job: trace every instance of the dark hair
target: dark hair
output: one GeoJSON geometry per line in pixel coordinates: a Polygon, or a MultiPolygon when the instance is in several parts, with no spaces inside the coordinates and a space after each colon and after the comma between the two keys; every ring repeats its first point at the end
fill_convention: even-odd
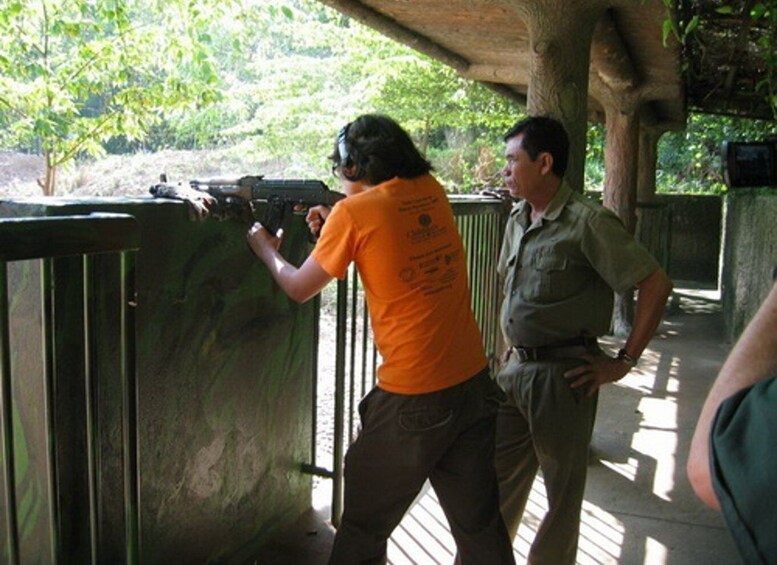
{"type": "Polygon", "coordinates": [[[553,173],[560,177],[563,177],[567,167],[569,151],[569,138],[564,126],[556,119],[546,116],[531,116],[519,121],[508,130],[504,137],[505,142],[519,135],[523,135],[521,146],[527,153],[532,160],[536,160],[540,153],[547,152],[553,156],[553,173]]]}
{"type": "Polygon", "coordinates": [[[335,148],[331,157],[334,167],[354,168],[353,174],[345,175],[350,181],[364,180],[372,186],[396,177],[413,178],[429,173],[433,167],[420,153],[407,133],[393,120],[387,116],[375,114],[366,114],[357,118],[341,129],[335,142],[335,148]]]}

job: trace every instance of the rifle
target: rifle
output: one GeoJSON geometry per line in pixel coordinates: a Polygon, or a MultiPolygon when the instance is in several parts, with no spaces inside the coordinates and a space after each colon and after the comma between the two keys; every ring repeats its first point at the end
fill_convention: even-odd
{"type": "Polygon", "coordinates": [[[233,217],[250,224],[257,219],[256,204],[261,201],[266,202],[265,216],[259,220],[268,231],[275,234],[282,225],[287,211],[297,214],[305,214],[310,207],[320,205],[331,207],[340,200],[346,198],[344,194],[330,190],[324,182],[317,180],[279,180],[265,179],[260,175],[231,178],[197,179],[189,181],[189,189],[167,184],[165,175],[160,176],[161,183],[151,187],[150,191],[154,196],[181,199],[188,201],[198,198],[198,193],[206,192],[216,200],[216,206],[211,209],[209,214],[221,219],[233,217]]]}

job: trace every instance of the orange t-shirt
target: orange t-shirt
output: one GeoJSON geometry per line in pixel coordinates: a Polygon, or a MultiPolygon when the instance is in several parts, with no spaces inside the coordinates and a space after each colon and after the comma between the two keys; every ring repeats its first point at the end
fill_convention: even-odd
{"type": "Polygon", "coordinates": [[[376,344],[384,361],[378,369],[378,386],[387,391],[403,394],[420,394],[444,389],[462,382],[483,369],[487,364],[480,332],[471,309],[464,248],[445,191],[430,174],[411,179],[395,178],[338,202],[327,219],[312,255],[326,272],[343,279],[351,262],[355,263],[364,287],[376,344]]]}

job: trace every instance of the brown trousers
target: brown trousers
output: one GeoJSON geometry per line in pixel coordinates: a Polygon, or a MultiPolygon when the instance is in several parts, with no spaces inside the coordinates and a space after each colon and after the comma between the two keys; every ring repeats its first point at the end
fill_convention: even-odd
{"type": "Polygon", "coordinates": [[[514,563],[511,545],[499,510],[498,493],[494,463],[494,438],[497,406],[504,396],[485,369],[475,377],[448,389],[423,395],[399,395],[374,388],[360,403],[362,430],[347,452],[345,464],[345,488],[343,517],[335,538],[330,565],[386,563],[387,540],[428,478],[433,486],[451,528],[463,565],[514,563]]]}

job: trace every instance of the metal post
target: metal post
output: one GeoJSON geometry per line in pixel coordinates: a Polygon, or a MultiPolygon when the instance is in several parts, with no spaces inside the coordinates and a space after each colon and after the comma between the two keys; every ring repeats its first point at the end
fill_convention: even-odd
{"type": "Polygon", "coordinates": [[[123,459],[126,549],[126,564],[134,565],[139,562],[140,541],[139,530],[139,488],[140,474],[138,466],[137,431],[137,394],[135,317],[136,307],[135,260],[136,252],[132,251],[121,252],[121,277],[122,379],[123,459]]]}
{"type": "Polygon", "coordinates": [[[333,471],[334,475],[332,493],[332,522],[335,527],[339,526],[343,508],[343,493],[344,475],[343,471],[344,453],[344,423],[345,397],[344,399],[345,377],[346,329],[348,282],[345,278],[337,281],[337,304],[335,384],[334,429],[333,462],[333,471]]]}
{"type": "Polygon", "coordinates": [[[52,559],[53,564],[58,562],[61,551],[59,543],[59,522],[60,518],[57,473],[56,416],[56,404],[55,400],[56,382],[55,352],[56,348],[54,334],[55,315],[54,308],[54,270],[53,259],[47,258],[41,260],[41,302],[42,306],[41,321],[43,332],[43,366],[44,388],[43,397],[46,432],[47,466],[47,473],[49,512],[49,540],[52,559]]]}
{"type": "Polygon", "coordinates": [[[6,504],[5,515],[5,555],[10,565],[19,565],[19,544],[15,485],[15,464],[13,442],[13,419],[9,327],[9,313],[7,271],[7,265],[6,261],[0,261],[0,426],[2,446],[3,468],[3,483],[6,504]]]}
{"type": "Polygon", "coordinates": [[[87,457],[87,485],[89,516],[90,554],[90,562],[96,565],[99,561],[99,512],[98,483],[99,453],[97,424],[98,402],[96,371],[95,365],[96,361],[96,333],[94,329],[96,316],[93,292],[94,266],[93,258],[89,255],[83,255],[83,262],[84,353],[85,422],[87,457]]]}
{"type": "Polygon", "coordinates": [[[350,330],[349,351],[349,370],[348,389],[349,393],[348,412],[347,440],[349,445],[353,437],[355,428],[356,404],[355,388],[356,378],[356,344],[358,309],[358,289],[359,285],[357,268],[351,267],[351,298],[350,300],[351,312],[349,323],[350,330]]]}

